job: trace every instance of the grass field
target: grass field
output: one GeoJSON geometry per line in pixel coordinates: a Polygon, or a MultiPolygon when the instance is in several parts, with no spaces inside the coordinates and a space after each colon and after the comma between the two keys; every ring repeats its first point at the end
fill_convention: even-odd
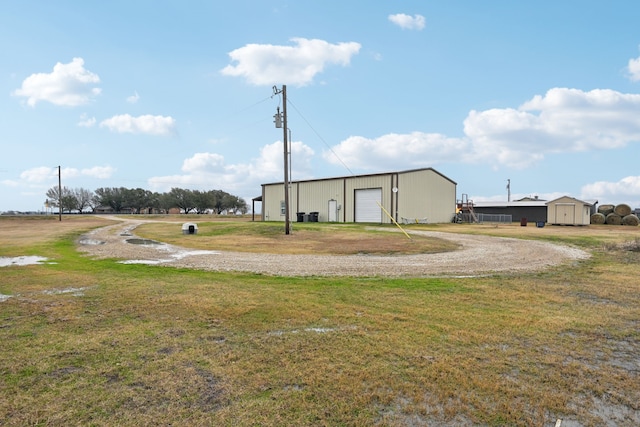
{"type": "MultiPolygon", "coordinates": [[[[92,216],[64,216],[62,223],[55,218],[0,218],[0,257],[36,255],[50,259],[41,265],[0,267],[0,425],[13,426],[206,426],[210,425],[445,426],[554,426],[559,418],[564,426],[640,426],[640,228],[605,226],[574,227],[488,226],[454,224],[411,226],[433,230],[540,239],[578,246],[594,254],[589,260],[536,273],[466,278],[385,279],[381,278],[285,278],[251,274],[207,272],[88,259],[77,252],[74,241],[82,232],[112,222],[92,216]]],[[[219,242],[239,241],[252,250],[287,251],[292,243],[281,237],[281,226],[267,232],[266,224],[213,220],[201,227],[219,242]]],[[[390,253],[404,253],[395,240],[400,233],[373,234],[362,226],[348,226],[339,231],[355,251],[361,241],[390,253]]],[[[329,224],[318,224],[306,231],[303,246],[332,252],[325,233],[337,233],[329,224]]],[[[151,225],[141,228],[146,237],[167,241],[162,228],[151,225]]],[[[424,243],[421,251],[451,250],[444,242],[424,243]]]]}

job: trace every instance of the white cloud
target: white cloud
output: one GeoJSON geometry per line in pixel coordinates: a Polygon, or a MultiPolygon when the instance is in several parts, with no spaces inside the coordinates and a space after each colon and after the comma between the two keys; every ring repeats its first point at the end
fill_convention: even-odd
{"type": "Polygon", "coordinates": [[[629,60],[628,65],[629,76],[630,80],[635,81],[640,81],[640,57],[637,58],[629,60]]]}
{"type": "MultiPolygon", "coordinates": [[[[48,167],[44,166],[29,169],[24,171],[20,174],[20,178],[21,182],[31,185],[36,184],[58,183],[58,167],[48,167]]],[[[80,177],[89,177],[103,179],[110,178],[115,169],[110,166],[93,166],[95,167],[81,169],[70,167],[61,168],[60,173],[64,185],[69,185],[64,183],[65,181],[80,177]]]]}
{"type": "Polygon", "coordinates": [[[443,135],[418,132],[414,132],[410,134],[389,134],[373,139],[356,136],[349,137],[336,146],[332,147],[331,151],[325,151],[322,156],[332,164],[345,164],[350,168],[381,170],[402,169],[413,167],[431,166],[438,163],[459,161],[461,156],[469,149],[469,143],[466,139],[450,138],[443,135]]]}
{"type": "Polygon", "coordinates": [[[388,134],[372,139],[356,136],[350,137],[332,148],[334,153],[324,153],[325,159],[334,164],[344,163],[349,167],[373,170],[386,170],[397,167],[423,167],[445,162],[484,163],[494,167],[527,168],[542,160],[546,154],[553,153],[616,149],[634,142],[640,142],[640,94],[626,94],[610,90],[599,89],[586,92],[577,89],[555,88],[550,90],[543,96],[536,96],[517,108],[492,109],[481,111],[471,111],[464,121],[464,137],[454,138],[438,134],[415,132],[408,134],[388,134]]]}
{"type": "Polygon", "coordinates": [[[401,13],[399,14],[388,15],[389,22],[390,21],[403,29],[416,30],[420,30],[424,29],[426,22],[424,16],[417,14],[413,16],[401,13]]]}
{"type": "Polygon", "coordinates": [[[587,199],[596,199],[602,204],[610,203],[614,204],[621,203],[630,203],[633,199],[634,207],[640,206],[640,176],[628,176],[616,182],[599,181],[583,186],[581,190],[581,197],[587,199]]]}
{"type": "Polygon", "coordinates": [[[183,171],[189,173],[198,173],[196,172],[213,173],[224,171],[224,156],[214,153],[197,153],[192,157],[184,160],[182,168],[183,171]]]}
{"type": "Polygon", "coordinates": [[[10,187],[14,188],[19,186],[20,184],[18,181],[14,180],[7,180],[9,179],[0,181],[0,185],[1,184],[6,187],[10,187]]]}
{"type": "Polygon", "coordinates": [[[244,77],[250,83],[257,86],[278,84],[282,83],[303,86],[310,84],[318,73],[321,73],[328,64],[349,65],[352,56],[359,52],[361,45],[355,42],[348,42],[333,44],[317,39],[293,38],[294,46],[285,46],[250,44],[234,50],[229,53],[230,59],[238,64],[229,65],[222,69],[221,74],[229,76],[244,77]]]}
{"type": "Polygon", "coordinates": [[[598,89],[587,92],[575,89],[555,88],[550,90],[543,96],[536,96],[516,109],[495,109],[479,112],[471,111],[464,123],[465,134],[472,142],[475,157],[480,161],[490,161],[515,167],[527,167],[544,157],[544,153],[574,152],[598,149],[603,150],[623,147],[632,142],[640,142],[640,94],[625,94],[611,90],[598,89]]]}
{"type": "Polygon", "coordinates": [[[93,166],[95,167],[82,169],[80,172],[81,175],[100,179],[107,179],[111,177],[115,171],[114,167],[108,166],[93,166]]]}
{"type": "Polygon", "coordinates": [[[89,103],[94,96],[101,94],[101,89],[93,85],[101,82],[99,76],[85,69],[83,58],[74,58],[69,64],[56,63],[51,73],[39,73],[33,74],[24,80],[20,89],[14,90],[13,95],[27,98],[26,104],[33,107],[40,101],[46,101],[58,106],[77,106],[89,103]]]}
{"type": "Polygon", "coordinates": [[[140,98],[139,94],[135,90],[134,94],[126,98],[126,101],[129,103],[134,104],[138,102],[140,98]]]}
{"type": "Polygon", "coordinates": [[[169,116],[161,116],[145,115],[134,117],[128,114],[123,115],[116,115],[109,119],[104,120],[100,123],[100,127],[105,127],[113,132],[124,133],[159,135],[163,136],[175,134],[176,120],[169,116]]]}
{"type": "MultiPolygon", "coordinates": [[[[283,147],[282,142],[275,142],[263,147],[258,158],[253,159],[248,163],[226,164],[223,156],[216,153],[197,153],[183,161],[182,168],[183,174],[177,175],[153,177],[149,181],[149,185],[153,191],[167,191],[174,187],[198,189],[220,189],[242,197],[252,197],[259,194],[261,183],[283,181],[283,147]]],[[[310,177],[310,161],[314,154],[313,150],[301,142],[293,142],[291,146],[293,175],[298,179],[305,179],[310,177]]]]}
{"type": "Polygon", "coordinates": [[[83,114],[80,116],[80,120],[77,124],[78,126],[83,127],[92,127],[96,124],[96,120],[95,117],[88,118],[87,114],[83,114]]]}
{"type": "Polygon", "coordinates": [[[57,168],[47,167],[36,167],[23,171],[20,175],[20,179],[25,182],[32,184],[36,184],[50,181],[58,175],[57,168]]]}

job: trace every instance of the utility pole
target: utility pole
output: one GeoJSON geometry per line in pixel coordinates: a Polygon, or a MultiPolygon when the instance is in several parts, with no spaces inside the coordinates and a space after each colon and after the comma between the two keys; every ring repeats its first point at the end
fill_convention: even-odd
{"type": "Polygon", "coordinates": [[[507,181],[507,187],[506,187],[508,194],[508,202],[510,202],[511,201],[510,180],[509,178],[507,181]]]}
{"type": "Polygon", "coordinates": [[[61,168],[62,167],[58,166],[58,191],[59,189],[58,195],[59,215],[59,221],[62,221],[62,196],[61,175],[61,168]]]}
{"type": "Polygon", "coordinates": [[[288,142],[287,112],[286,85],[283,85],[281,90],[278,90],[276,86],[273,87],[274,95],[282,94],[283,100],[283,108],[282,117],[280,114],[279,106],[275,118],[276,128],[283,128],[284,163],[284,192],[285,214],[285,233],[286,235],[290,234],[290,220],[289,197],[289,176],[288,153],[288,142]]]}

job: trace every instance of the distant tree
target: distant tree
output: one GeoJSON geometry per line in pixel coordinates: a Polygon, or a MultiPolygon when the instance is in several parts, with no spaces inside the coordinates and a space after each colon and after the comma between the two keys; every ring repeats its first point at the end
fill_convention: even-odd
{"type": "Polygon", "coordinates": [[[224,191],[220,190],[213,190],[210,192],[213,200],[213,207],[214,213],[219,214],[225,209],[224,198],[226,193],[224,191]]]}
{"type": "Polygon", "coordinates": [[[173,200],[171,195],[168,193],[155,193],[155,203],[157,208],[168,213],[171,208],[176,207],[173,200]]]}
{"type": "Polygon", "coordinates": [[[50,206],[59,208],[63,214],[65,212],[70,212],[76,208],[76,198],[74,192],[67,187],[62,187],[62,194],[60,194],[59,187],[51,187],[46,193],[47,198],[50,206]]]}
{"type": "Polygon", "coordinates": [[[248,210],[246,202],[242,199],[237,196],[228,193],[217,189],[216,194],[216,199],[215,210],[218,215],[224,211],[240,211],[244,213],[248,210]]]}
{"type": "MultiPolygon", "coordinates": [[[[195,212],[204,214],[208,209],[217,214],[231,210],[246,213],[248,209],[246,202],[241,198],[220,190],[212,190],[206,191],[185,189],[174,187],[169,192],[161,193],[153,192],[141,188],[129,189],[123,187],[97,188],[93,194],[82,192],[83,200],[88,199],[84,204],[80,205],[82,209],[90,207],[94,210],[99,206],[109,206],[118,214],[125,208],[131,209],[133,213],[138,213],[147,208],[156,208],[167,212],[172,208],[178,208],[185,213],[195,212]]],[[[54,195],[57,201],[57,189],[52,187],[47,194],[53,201],[54,195]]],[[[78,199],[79,189],[75,191],[78,199]]],[[[80,209],[78,206],[72,209],[80,209]]]]}
{"type": "Polygon", "coordinates": [[[231,201],[230,199],[231,204],[231,208],[235,211],[240,211],[243,215],[247,213],[248,211],[248,206],[245,200],[239,197],[230,195],[232,199],[231,201]]]}
{"type": "Polygon", "coordinates": [[[99,205],[104,206],[108,206],[112,208],[115,213],[120,213],[125,206],[125,200],[127,189],[123,187],[116,188],[112,187],[110,188],[100,188],[95,191],[99,205]]]}
{"type": "Polygon", "coordinates": [[[193,191],[177,188],[172,188],[169,193],[169,198],[173,207],[177,207],[181,209],[186,214],[195,209],[196,205],[195,197],[193,191]]]}
{"type": "Polygon", "coordinates": [[[152,200],[152,192],[141,188],[134,189],[129,189],[124,191],[124,205],[132,209],[133,213],[140,213],[141,209],[150,207],[152,200]]]}
{"type": "Polygon", "coordinates": [[[206,213],[207,210],[212,209],[214,201],[212,197],[211,192],[207,191],[208,192],[197,190],[193,190],[194,206],[197,214],[201,214],[206,213]]]}
{"type": "Polygon", "coordinates": [[[61,197],[59,191],[59,187],[55,186],[47,190],[46,195],[49,206],[58,208],[57,207],[59,206],[59,202],[61,197]]]}
{"type": "Polygon", "coordinates": [[[93,213],[94,212],[95,212],[98,207],[102,205],[101,202],[101,198],[94,192],[91,197],[88,203],[88,207],[90,207],[93,213]]]}
{"type": "Polygon", "coordinates": [[[87,208],[91,207],[91,201],[94,195],[92,191],[82,188],[77,188],[73,190],[73,194],[75,198],[75,202],[74,209],[81,213],[87,208]]]}
{"type": "Polygon", "coordinates": [[[160,210],[164,209],[161,205],[161,200],[162,196],[160,193],[156,192],[149,192],[149,203],[148,207],[154,209],[158,209],[160,210]]]}

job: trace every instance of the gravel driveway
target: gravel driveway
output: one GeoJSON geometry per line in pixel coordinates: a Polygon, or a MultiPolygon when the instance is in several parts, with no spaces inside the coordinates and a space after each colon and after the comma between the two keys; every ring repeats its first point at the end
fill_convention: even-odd
{"type": "Polygon", "coordinates": [[[92,257],[121,259],[125,263],[142,263],[216,271],[242,271],[284,276],[372,276],[395,277],[456,276],[468,276],[533,271],[588,258],[587,252],[571,247],[536,241],[486,236],[424,231],[411,231],[411,233],[446,239],[459,244],[461,249],[451,252],[431,254],[385,256],[377,255],[296,255],[194,250],[137,238],[134,233],[135,228],[146,221],[125,220],[93,231],[79,238],[79,249],[92,257]]]}

